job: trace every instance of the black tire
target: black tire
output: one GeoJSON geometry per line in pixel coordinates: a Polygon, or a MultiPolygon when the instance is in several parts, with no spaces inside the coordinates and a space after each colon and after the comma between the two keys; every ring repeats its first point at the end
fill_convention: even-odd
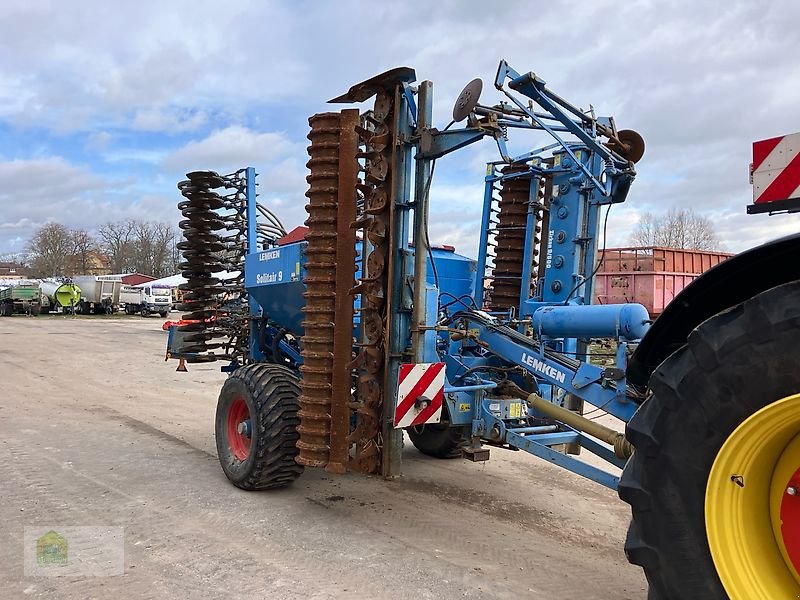
{"type": "Polygon", "coordinates": [[[159,313],[159,314],[161,318],[166,318],[168,313],[165,311],[163,311],[159,313]]]}
{"type": "Polygon", "coordinates": [[[39,316],[41,312],[41,307],[37,305],[35,305],[31,307],[30,314],[33,316],[39,316]]]}
{"type": "Polygon", "coordinates": [[[298,451],[296,444],[299,437],[297,432],[300,388],[297,376],[289,368],[271,364],[253,364],[235,370],[225,382],[220,392],[215,421],[216,442],[219,460],[225,474],[234,485],[244,490],[259,490],[283,487],[290,484],[302,474],[304,468],[295,461],[298,451]],[[245,460],[240,460],[234,456],[228,436],[227,423],[229,410],[237,397],[245,400],[252,422],[252,430],[249,454],[245,460]]]}
{"type": "Polygon", "coordinates": [[[619,496],[631,505],[633,517],[624,549],[629,561],[643,567],[650,586],[650,600],[722,600],[727,598],[711,557],[706,535],[704,509],[706,485],[712,465],[723,443],[738,425],[760,408],[800,391],[800,371],[797,367],[797,344],[800,337],[800,281],[773,288],[705,321],[690,334],[687,344],[664,361],[651,376],[649,385],[651,394],[627,425],[627,436],[636,449],[624,470],[619,486],[619,496]]]}
{"type": "Polygon", "coordinates": [[[407,432],[413,445],[422,453],[435,458],[447,459],[458,458],[462,456],[462,449],[468,445],[469,440],[467,428],[462,426],[452,426],[446,424],[429,424],[418,427],[408,427],[407,432]]]}

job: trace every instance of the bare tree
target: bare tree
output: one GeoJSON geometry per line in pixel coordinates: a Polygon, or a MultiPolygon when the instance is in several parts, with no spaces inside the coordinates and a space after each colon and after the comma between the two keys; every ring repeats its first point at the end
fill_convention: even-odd
{"type": "Polygon", "coordinates": [[[111,267],[114,272],[140,272],[159,277],[175,273],[176,265],[176,248],[177,236],[174,228],[170,224],[152,221],[127,220],[118,222],[107,223],[100,228],[99,232],[103,248],[111,262],[111,267]]]}
{"type": "Polygon", "coordinates": [[[34,234],[28,244],[28,249],[31,255],[31,271],[33,276],[49,277],[63,275],[73,251],[73,242],[67,228],[57,223],[47,223],[38,229],[34,234]]]}
{"type": "Polygon", "coordinates": [[[660,215],[649,212],[643,214],[637,224],[631,237],[631,242],[638,246],[658,246],[683,249],[706,250],[720,250],[720,244],[710,218],[695,213],[692,209],[683,209],[673,208],[660,215]]]}
{"type": "Polygon", "coordinates": [[[84,229],[76,229],[69,232],[73,247],[71,265],[76,274],[89,274],[91,254],[97,251],[97,243],[93,235],[84,229]]]}
{"type": "Polygon", "coordinates": [[[109,222],[99,227],[98,234],[104,251],[109,259],[112,272],[117,273],[127,272],[136,270],[133,266],[135,262],[133,241],[135,224],[134,220],[125,220],[116,222],[109,222]]]}
{"type": "Polygon", "coordinates": [[[170,252],[167,267],[170,275],[178,272],[180,268],[180,264],[183,260],[182,255],[182,251],[176,246],[182,239],[182,233],[180,230],[173,228],[172,231],[173,235],[170,247],[170,252]]]}

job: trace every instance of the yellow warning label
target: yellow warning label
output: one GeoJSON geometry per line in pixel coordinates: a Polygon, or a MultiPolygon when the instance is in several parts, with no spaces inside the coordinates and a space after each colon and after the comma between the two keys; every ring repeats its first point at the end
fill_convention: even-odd
{"type": "Polygon", "coordinates": [[[509,418],[521,418],[521,403],[516,402],[509,405],[509,418]]]}
{"type": "Polygon", "coordinates": [[[554,166],[559,166],[561,162],[561,156],[560,154],[556,154],[554,157],[554,166]]]}
{"type": "Polygon", "coordinates": [[[469,412],[472,406],[468,403],[460,403],[458,408],[460,412],[469,412]]]}

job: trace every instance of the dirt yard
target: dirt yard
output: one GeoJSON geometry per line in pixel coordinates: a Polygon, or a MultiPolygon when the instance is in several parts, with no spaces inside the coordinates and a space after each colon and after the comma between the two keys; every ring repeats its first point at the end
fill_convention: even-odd
{"type": "Polygon", "coordinates": [[[176,362],[163,362],[166,338],[161,319],[45,316],[0,318],[0,596],[4,598],[266,598],[272,599],[382,598],[447,600],[453,598],[644,599],[646,586],[640,570],[627,564],[622,549],[629,512],[615,493],[520,452],[493,450],[490,462],[440,461],[422,456],[407,442],[403,457],[404,478],[392,482],[351,474],[336,477],[310,469],[288,490],[246,493],[228,484],[217,462],[212,428],[217,395],[224,378],[217,365],[190,365],[188,373],[175,373],[176,362]],[[124,532],[124,575],[108,577],[29,577],[23,571],[23,531],[33,526],[50,527],[88,526],[121,527],[124,532]]]}

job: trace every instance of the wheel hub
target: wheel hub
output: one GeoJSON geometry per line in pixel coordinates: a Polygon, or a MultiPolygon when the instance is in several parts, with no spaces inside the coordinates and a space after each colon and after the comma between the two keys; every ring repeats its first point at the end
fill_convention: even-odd
{"type": "Polygon", "coordinates": [[[236,398],[231,404],[228,411],[227,426],[227,434],[229,445],[231,452],[235,458],[241,461],[245,461],[248,457],[250,452],[251,440],[250,413],[246,403],[243,398],[236,398]]]}
{"type": "Polygon", "coordinates": [[[800,572],[800,434],[789,444],[776,465],[770,502],[774,530],[779,541],[779,546],[785,559],[791,564],[796,574],[800,572]]]}
{"type": "Polygon", "coordinates": [[[770,404],[750,416],[729,436],[716,457],[709,476],[705,502],[706,528],[710,551],[723,586],[731,598],[768,598],[772,600],[795,599],[800,593],[800,393],[770,404]]]}

